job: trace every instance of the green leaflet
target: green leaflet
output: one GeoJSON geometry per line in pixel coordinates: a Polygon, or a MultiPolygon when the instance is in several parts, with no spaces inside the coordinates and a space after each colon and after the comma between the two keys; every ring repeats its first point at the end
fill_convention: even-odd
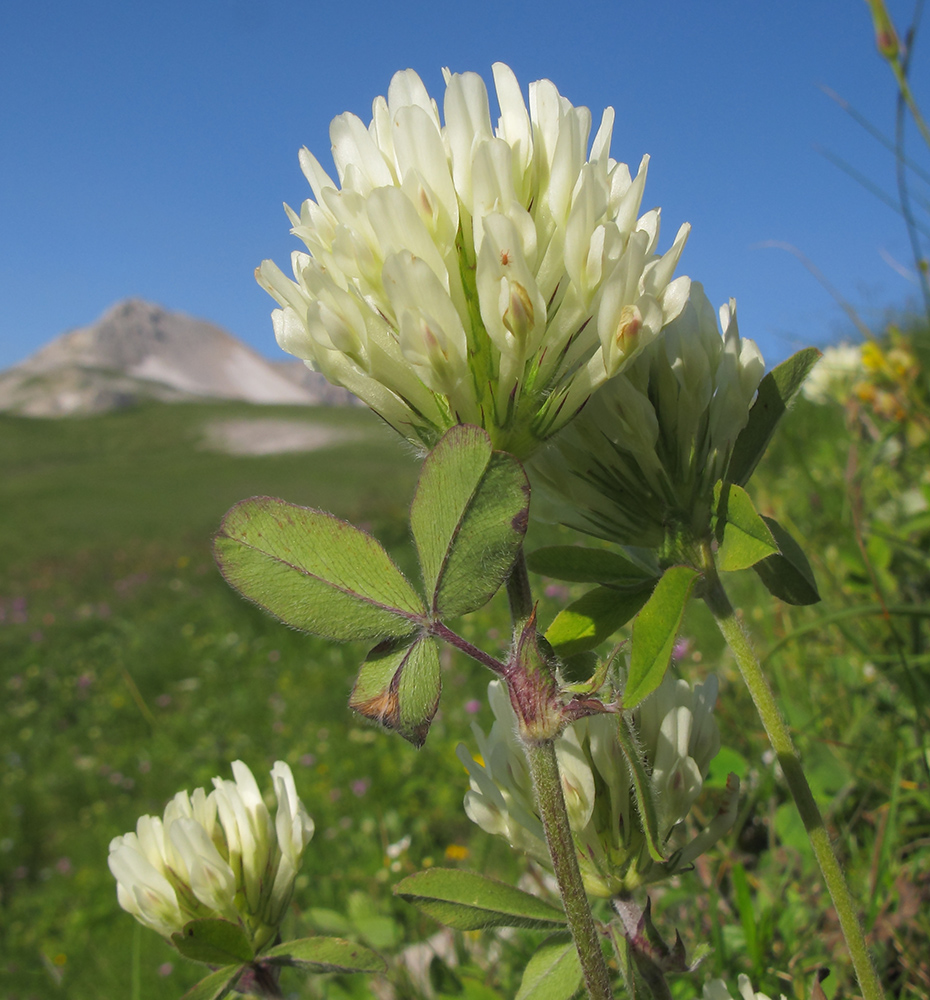
{"type": "Polygon", "coordinates": [[[172,942],[181,954],[193,960],[210,964],[249,963],[254,957],[254,950],[245,932],[239,925],[223,919],[213,918],[192,920],[184,926],[183,930],[172,935],[172,942]]]}
{"type": "Polygon", "coordinates": [[[441,685],[439,656],[436,642],[432,638],[420,636],[413,643],[400,639],[386,640],[371,651],[360,669],[349,701],[350,707],[360,714],[396,732],[419,748],[424,743],[439,701],[441,685]]]}
{"type": "Polygon", "coordinates": [[[718,483],[715,488],[715,501],[718,506],[718,517],[721,524],[725,524],[722,542],[718,550],[716,562],[719,569],[725,571],[734,571],[748,568],[779,551],[768,525],[756,511],[748,494],[741,487],[728,483],[718,483]]]}
{"type": "Polygon", "coordinates": [[[384,972],[386,968],[385,960],[375,952],[357,943],[334,937],[314,937],[289,941],[270,949],[262,955],[262,961],[274,965],[290,966],[317,973],[353,973],[357,972],[374,973],[384,972]]]}
{"type": "Polygon", "coordinates": [[[628,711],[637,705],[661,683],[668,666],[686,605],[699,573],[690,567],[674,566],[665,572],[645,606],[634,621],[632,635],[632,647],[630,668],[623,696],[623,708],[628,711]]]}
{"type": "Polygon", "coordinates": [[[566,918],[562,912],[544,901],[521,890],[473,872],[450,869],[434,868],[409,876],[394,886],[394,893],[424,911],[438,921],[459,930],[473,930],[502,926],[550,929],[566,925],[566,918]]]}
{"type": "Polygon", "coordinates": [[[221,968],[202,979],[183,995],[182,1000],[219,1000],[227,996],[245,971],[246,967],[242,965],[229,965],[221,968]]]}
{"type": "Polygon", "coordinates": [[[570,657],[597,647],[637,614],[649,598],[651,587],[641,583],[637,590],[619,590],[609,587],[597,587],[588,592],[559,613],[546,631],[545,637],[560,657],[570,657]]]}
{"type": "Polygon", "coordinates": [[[817,603],[821,600],[812,569],[803,550],[793,537],[774,519],[762,517],[778,545],[779,553],[769,557],[754,565],[754,569],[771,594],[789,604],[802,606],[817,603]]]}
{"type": "Polygon", "coordinates": [[[765,450],[785,409],[822,353],[815,348],[807,348],[798,352],[777,366],[762,379],[746,425],[736,440],[731,456],[726,477],[727,481],[743,486],[748,481],[765,450]]]}
{"type": "Polygon", "coordinates": [[[528,522],[529,486],[523,467],[511,455],[494,451],[488,434],[481,428],[461,424],[448,431],[425,460],[411,508],[410,521],[431,610],[439,618],[453,618],[480,608],[496,593],[506,577],[521,546],[528,522]]]}
{"type": "Polygon", "coordinates": [[[365,532],[326,513],[263,496],[240,502],[226,514],[214,543],[215,558],[226,580],[248,598],[293,627],[335,640],[372,639],[415,633],[425,613],[422,601],[379,543],[365,532]]]}
{"type": "Polygon", "coordinates": [[[527,556],[527,567],[534,572],[557,579],[575,582],[589,582],[634,587],[641,585],[649,579],[649,574],[629,560],[612,551],[581,546],[567,545],[549,547],[536,550],[527,556]]]}
{"type": "Polygon", "coordinates": [[[515,1000],[569,1000],[578,993],[583,984],[583,975],[577,951],[570,932],[564,931],[552,935],[543,942],[527,963],[515,1000]]]}

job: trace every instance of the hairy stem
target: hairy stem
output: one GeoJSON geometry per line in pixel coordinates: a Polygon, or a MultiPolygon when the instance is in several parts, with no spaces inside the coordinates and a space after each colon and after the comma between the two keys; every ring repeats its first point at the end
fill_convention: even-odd
{"type": "Polygon", "coordinates": [[[578,864],[563,793],[553,740],[524,744],[538,805],[544,828],[555,875],[559,886],[564,908],[579,956],[588,995],[593,1000],[608,1000],[613,996],[609,974],[604,959],[599,936],[587,899],[578,864]]]}
{"type": "MultiPolygon", "coordinates": [[[[599,935],[591,912],[578,864],[553,739],[543,740],[524,740],[524,747],[555,876],[557,880],[564,908],[578,953],[588,995],[593,1000],[608,1000],[613,996],[610,977],[603,955],[599,935]]],[[[532,594],[524,556],[521,549],[508,580],[507,587],[515,638],[521,634],[533,611],[532,594]]],[[[509,685],[516,679],[507,677],[509,685]]]]}
{"type": "Polygon", "coordinates": [[[815,856],[834,905],[864,1000],[883,1000],[884,994],[869,954],[855,905],[820,812],[807,781],[799,756],[749,639],[733,609],[711,562],[705,577],[707,587],[704,598],[736,660],[782,770],[808,835],[815,856]]]}

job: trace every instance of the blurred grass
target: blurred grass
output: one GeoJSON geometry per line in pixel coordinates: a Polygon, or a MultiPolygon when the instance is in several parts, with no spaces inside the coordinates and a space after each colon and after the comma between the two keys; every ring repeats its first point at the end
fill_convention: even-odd
{"type": "MultiPolygon", "coordinates": [[[[226,509],[245,496],[267,494],[331,511],[373,531],[412,576],[417,576],[405,519],[418,464],[377,420],[363,410],[264,408],[219,404],[146,407],[90,418],[44,421],[0,417],[0,663],[0,762],[0,995],[12,998],[127,996],[136,967],[143,997],[178,997],[199,972],[118,908],[105,856],[110,838],[132,828],[141,812],[159,813],[176,790],[206,784],[240,757],[259,775],[277,759],[288,760],[317,829],[299,883],[291,931],[353,934],[388,953],[436,933],[436,925],[391,898],[391,884],[427,864],[461,865],[514,878],[525,864],[468,823],[460,804],[467,782],[453,751],[475,717],[486,727],[484,672],[444,654],[444,701],[422,752],[355,720],[345,705],[364,646],[329,644],[283,628],[229,591],[212,566],[210,539],[226,509]],[[306,420],[354,432],[353,440],[307,453],[238,458],[202,448],[205,422],[249,417],[306,420]]],[[[894,995],[930,997],[930,809],[925,736],[927,712],[926,523],[879,513],[926,469],[927,442],[910,442],[890,461],[868,448],[841,405],[800,402],[789,415],[751,486],[758,508],[789,526],[810,551],[825,601],[803,610],[772,602],[752,573],[731,575],[731,594],[755,635],[861,904],[885,981],[894,995]],[[909,607],[908,615],[883,615],[882,605],[909,607]]],[[[854,993],[837,929],[748,698],[709,615],[697,604],[686,616],[680,672],[694,679],[715,670],[723,681],[718,717],[726,749],[698,808],[710,816],[728,768],[739,771],[744,793],[740,821],[729,842],[653,900],[663,931],[679,928],[690,951],[708,941],[714,949],[697,975],[674,982],[675,996],[692,998],[706,975],[752,974],[756,990],[806,997],[815,969],[829,964],[828,996],[854,993]]],[[[441,996],[513,997],[532,934],[507,939],[455,938],[462,967],[434,966],[441,996]]],[[[507,643],[506,602],[500,597],[460,625],[462,633],[493,653],[507,643]]],[[[293,978],[287,986],[302,996],[370,996],[364,980],[293,978]]],[[[543,626],[577,588],[537,580],[543,626]]],[[[572,536],[534,524],[528,547],[572,536]]],[[[395,969],[401,997],[422,995],[395,969]]]]}

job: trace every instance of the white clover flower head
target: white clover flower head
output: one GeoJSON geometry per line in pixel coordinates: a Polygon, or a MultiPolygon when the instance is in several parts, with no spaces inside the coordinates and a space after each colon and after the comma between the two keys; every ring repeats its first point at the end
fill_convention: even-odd
{"type": "Polygon", "coordinates": [[[608,107],[589,149],[592,120],[588,108],[572,106],[547,79],[530,84],[528,108],[512,70],[500,62],[492,68],[500,117],[493,126],[487,89],[478,74],[446,72],[442,113],[413,69],[394,74],[386,97],[376,97],[369,126],[348,112],[333,119],[330,130],[336,182],[306,148],[299,159],[313,194],[297,212],[287,208],[293,231],[307,249],[292,255],[293,281],[271,261],[263,261],[255,276],[281,307],[271,314],[279,345],[360,398],[418,447],[430,448],[447,428],[461,421],[484,426],[497,446],[524,457],[576,414],[596,388],[622,370],[681,310],[688,296],[689,279],[672,277],[690,228],[682,225],[670,249],[659,255],[659,210],[639,215],[648,162],[644,156],[636,176],[609,155],[615,113],[608,107]]]}
{"type": "Polygon", "coordinates": [[[805,398],[815,403],[823,404],[831,400],[845,402],[856,381],[864,377],[866,372],[861,345],[842,343],[826,347],[820,359],[802,384],[801,391],[805,398]]]}
{"type": "MultiPolygon", "coordinates": [[[[748,976],[740,974],[738,978],[738,997],[734,998],[730,992],[725,981],[721,979],[708,980],[705,984],[702,992],[703,1000],[771,1000],[768,996],[754,990],[748,976]]],[[[784,994],[780,994],[780,1000],[785,1000],[784,994]]]]}
{"type": "Polygon", "coordinates": [[[692,282],[688,305],[639,356],[630,366],[596,394],[582,414],[533,460],[532,477],[547,498],[535,513],[567,523],[578,530],[626,545],[658,549],[664,544],[670,526],[681,526],[698,538],[709,530],[714,485],[725,475],[736,439],[745,426],[765,365],[755,342],[739,337],[734,299],[720,309],[722,335],[713,310],[699,282],[692,282]]]}
{"type": "Polygon", "coordinates": [[[278,806],[274,823],[249,767],[237,760],[232,766],[235,781],[213,778],[215,789],[208,794],[200,787],[190,795],[181,791],[167,805],[163,817],[141,816],[134,831],[111,840],[108,865],[117,881],[118,900],[123,909],[169,940],[194,918],[221,918],[240,924],[257,952],[272,941],[290,900],[303,852],[315,828],[296,792],[291,769],[279,760],[271,770],[278,806]]]}
{"type": "MultiPolygon", "coordinates": [[[[586,717],[566,727],[555,743],[566,804],[585,887],[593,895],[606,897],[666,878],[683,868],[714,844],[735,822],[739,785],[734,776],[722,809],[709,826],[660,865],[649,858],[634,799],[631,773],[617,738],[618,716],[604,714],[586,717]]],[[[718,690],[715,677],[693,687],[668,673],[659,688],[632,713],[634,730],[645,759],[658,820],[660,842],[665,844],[689,813],[721,742],[712,712],[718,690]]],[[[516,719],[505,688],[499,681],[491,681],[487,694],[495,719],[488,736],[473,724],[479,754],[475,758],[461,743],[456,752],[470,775],[470,788],[465,797],[465,810],[470,819],[487,832],[502,836],[546,867],[550,863],[541,821],[537,811],[523,750],[516,733],[516,719]]]]}

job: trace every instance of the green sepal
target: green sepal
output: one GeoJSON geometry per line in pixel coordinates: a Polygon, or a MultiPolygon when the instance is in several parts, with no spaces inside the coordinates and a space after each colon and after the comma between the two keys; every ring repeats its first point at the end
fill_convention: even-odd
{"type": "Polygon", "coordinates": [[[289,966],[315,973],[380,973],[386,971],[386,964],[383,958],[372,950],[354,942],[335,937],[313,937],[289,941],[262,954],[262,961],[277,966],[289,966]]]}
{"type": "Polygon", "coordinates": [[[216,918],[205,918],[189,921],[181,930],[171,935],[172,943],[182,955],[192,960],[206,963],[227,965],[231,962],[244,963],[252,962],[255,954],[253,947],[246,933],[240,925],[227,920],[216,918]]]}
{"type": "Polygon", "coordinates": [[[396,732],[417,747],[423,746],[439,702],[441,687],[439,652],[435,640],[427,636],[420,636],[411,643],[403,639],[388,639],[373,648],[360,668],[349,702],[350,707],[360,714],[396,732]]]}
{"type": "Polygon", "coordinates": [[[583,974],[577,950],[570,932],[564,931],[552,935],[543,942],[527,963],[515,1000],[569,1000],[577,994],[583,985],[583,974]]]}
{"type": "Polygon", "coordinates": [[[771,594],[788,604],[799,606],[815,604],[821,600],[812,568],[804,552],[794,538],[774,519],[762,516],[778,545],[779,553],[769,557],[754,565],[753,568],[771,594]]]}
{"type": "Polygon", "coordinates": [[[246,965],[227,965],[211,973],[192,987],[182,996],[181,1000],[221,1000],[230,993],[246,969],[246,965]]]}
{"type": "Polygon", "coordinates": [[[572,545],[541,548],[527,555],[527,565],[530,570],[541,575],[572,582],[589,582],[603,584],[612,584],[619,587],[640,587],[651,575],[629,560],[612,551],[572,545]]]}
{"type": "Polygon", "coordinates": [[[751,476],[766,449],[780,419],[786,411],[791,400],[821,355],[818,349],[811,347],[797,352],[768,373],[759,384],[756,399],[750,411],[747,423],[735,442],[727,470],[726,480],[743,487],[751,476]]]}
{"type": "Polygon", "coordinates": [[[268,497],[255,497],[238,503],[225,516],[213,545],[218,566],[228,582],[245,596],[292,627],[334,640],[373,639],[414,633],[426,614],[421,599],[375,538],[333,515],[268,497]]]}
{"type": "Polygon", "coordinates": [[[440,618],[453,618],[476,610],[488,602],[504,582],[523,541],[528,522],[529,484],[523,466],[509,454],[495,451],[485,430],[471,425],[459,425],[449,430],[425,459],[411,508],[410,521],[432,614],[440,618]]]}
{"type": "Polygon", "coordinates": [[[393,887],[393,892],[440,922],[457,930],[476,930],[500,926],[548,929],[564,926],[567,922],[564,913],[544,901],[521,890],[473,872],[454,869],[432,868],[407,877],[393,887]]]}
{"type": "Polygon", "coordinates": [[[749,568],[761,560],[778,553],[779,549],[766,523],[756,511],[748,493],[739,486],[729,483],[718,482],[715,487],[715,504],[717,508],[718,525],[723,531],[723,538],[717,552],[716,561],[718,569],[724,571],[735,571],[749,568]]]}
{"type": "Polygon", "coordinates": [[[602,643],[633,618],[648,601],[652,587],[641,583],[637,590],[618,590],[611,587],[596,587],[562,610],[551,623],[545,634],[546,639],[560,657],[568,657],[593,649],[602,643]]]}
{"type": "Polygon", "coordinates": [[[674,566],[666,571],[646,604],[633,622],[631,659],[629,672],[623,696],[623,710],[631,710],[660,685],[670,660],[685,608],[699,573],[690,567],[674,566]]]}

